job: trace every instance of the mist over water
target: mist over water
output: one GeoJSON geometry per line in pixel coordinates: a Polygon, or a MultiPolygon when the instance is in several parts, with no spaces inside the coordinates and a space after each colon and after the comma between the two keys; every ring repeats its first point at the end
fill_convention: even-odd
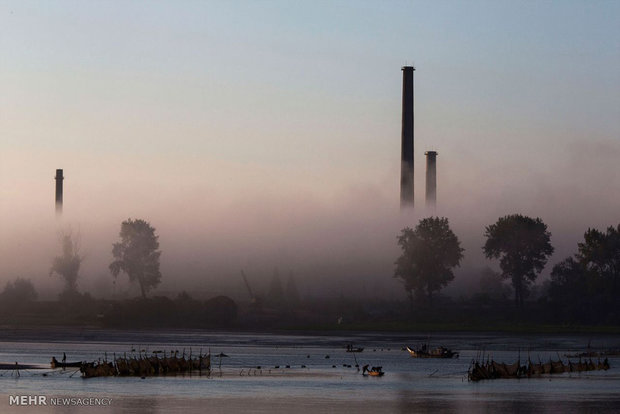
{"type": "Polygon", "coordinates": [[[482,257],[484,227],[506,214],[518,213],[541,218],[550,228],[555,252],[545,269],[572,253],[587,227],[603,228],[620,222],[620,128],[618,36],[618,4],[488,4],[407,2],[397,7],[389,2],[302,4],[275,1],[269,7],[253,2],[191,2],[182,7],[169,4],[62,3],[10,3],[0,11],[0,80],[4,88],[0,98],[0,285],[19,276],[32,279],[41,297],[54,297],[62,288],[61,279],[48,277],[52,258],[61,251],[57,233],[70,230],[80,235],[84,258],[77,287],[96,296],[138,295],[121,275],[114,292],[108,266],[122,220],[135,217],[149,221],[160,236],[162,283],[153,294],[182,290],[247,297],[239,273],[243,268],[257,290],[266,289],[276,267],[284,280],[293,271],[302,295],[349,295],[404,299],[404,292],[393,276],[398,231],[429,215],[446,216],[465,249],[462,265],[446,291],[461,295],[489,262],[482,257]],[[415,211],[399,212],[402,66],[415,62],[415,211]],[[437,211],[424,210],[424,151],[437,150],[437,211]],[[54,215],[54,172],[58,167],[64,170],[64,214],[59,221],[54,215]]]}
{"type": "Polygon", "coordinates": [[[83,260],[78,287],[96,296],[134,296],[139,293],[120,275],[114,293],[109,269],[112,243],[117,241],[121,221],[131,217],[149,220],[160,236],[162,283],[154,293],[175,293],[184,289],[199,295],[227,294],[244,300],[247,296],[239,274],[242,268],[257,291],[265,291],[276,268],[284,282],[291,271],[303,296],[349,296],[394,299],[404,298],[404,292],[393,276],[394,262],[400,253],[395,238],[404,226],[414,227],[421,218],[431,215],[446,216],[465,249],[465,259],[445,293],[459,295],[477,290],[480,269],[486,265],[498,266],[482,257],[484,227],[505,214],[519,213],[541,218],[549,226],[555,251],[539,283],[555,263],[576,251],[576,245],[588,227],[603,229],[618,223],[620,176],[616,163],[620,152],[620,142],[604,141],[585,144],[578,141],[559,149],[552,160],[534,151],[527,156],[485,160],[438,150],[438,208],[432,212],[424,207],[424,162],[421,149],[416,152],[416,205],[413,211],[399,211],[397,168],[386,165],[382,175],[370,182],[333,176],[334,168],[315,169],[311,175],[285,176],[277,169],[219,162],[214,165],[139,162],[132,165],[95,165],[84,159],[65,169],[65,200],[63,217],[54,217],[52,173],[57,166],[48,161],[32,167],[26,177],[20,175],[18,166],[4,163],[2,204],[3,226],[0,241],[0,283],[19,277],[31,278],[42,298],[55,296],[62,288],[61,279],[48,276],[52,258],[60,253],[59,232],[68,230],[79,236],[83,260]],[[31,191],[19,192],[19,188],[27,184],[31,191]]]}

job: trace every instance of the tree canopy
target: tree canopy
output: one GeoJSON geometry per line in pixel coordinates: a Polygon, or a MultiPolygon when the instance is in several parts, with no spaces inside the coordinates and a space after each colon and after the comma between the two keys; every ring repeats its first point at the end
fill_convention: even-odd
{"type": "Polygon", "coordinates": [[[517,213],[499,218],[496,223],[486,227],[485,235],[487,239],[483,248],[484,253],[488,259],[500,259],[500,266],[503,278],[511,279],[515,294],[515,303],[518,308],[522,308],[530,286],[536,279],[538,274],[543,270],[548,258],[555,251],[550,242],[551,233],[547,229],[546,224],[539,218],[534,219],[517,213]]]}
{"type": "Polygon", "coordinates": [[[28,307],[31,302],[35,301],[38,296],[33,284],[29,279],[24,279],[19,277],[14,280],[6,283],[4,290],[0,295],[0,308],[11,309],[19,309],[28,307]]]}
{"type": "Polygon", "coordinates": [[[403,229],[398,237],[398,244],[402,250],[402,254],[395,262],[396,267],[394,276],[402,281],[412,304],[414,295],[419,298],[427,297],[431,303],[433,293],[440,290],[454,279],[453,268],[459,266],[462,258],[464,249],[460,247],[460,243],[457,237],[450,228],[448,218],[430,217],[422,219],[414,229],[407,227],[403,229]]]}
{"type": "Polygon", "coordinates": [[[620,274],[620,223],[615,229],[612,225],[604,232],[594,229],[588,229],[584,235],[584,242],[578,244],[578,251],[576,258],[583,266],[599,279],[599,282],[612,298],[616,298],[618,293],[620,274]]]}
{"type": "Polygon", "coordinates": [[[141,290],[142,297],[145,298],[148,291],[155,287],[161,282],[160,263],[160,255],[158,237],[155,233],[155,229],[146,221],[141,219],[132,220],[132,218],[122,222],[120,234],[121,241],[113,244],[113,248],[112,253],[115,260],[109,266],[110,270],[114,276],[116,278],[121,271],[127,274],[131,282],[138,282],[141,290]]]}
{"type": "Polygon", "coordinates": [[[573,321],[596,323],[602,320],[615,323],[620,319],[620,299],[618,295],[620,272],[620,223],[615,229],[612,225],[604,232],[594,229],[588,229],[584,235],[584,241],[579,243],[577,253],[554,266],[551,276],[551,282],[549,292],[550,299],[556,309],[562,309],[563,317],[573,321]]]}

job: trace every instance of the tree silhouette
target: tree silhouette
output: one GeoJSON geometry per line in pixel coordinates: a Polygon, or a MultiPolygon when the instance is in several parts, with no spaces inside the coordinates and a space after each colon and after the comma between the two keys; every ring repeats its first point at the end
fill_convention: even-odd
{"type": "Polygon", "coordinates": [[[612,226],[608,227],[605,233],[595,229],[588,229],[584,235],[584,242],[578,244],[578,251],[576,258],[582,265],[600,280],[600,283],[607,292],[610,298],[617,299],[620,280],[620,224],[615,228],[612,226]]]}
{"type": "Polygon", "coordinates": [[[500,258],[500,266],[503,278],[511,279],[515,294],[515,303],[518,309],[522,309],[524,300],[532,283],[544,267],[549,256],[553,253],[554,249],[550,243],[551,233],[547,231],[547,227],[540,218],[533,219],[519,214],[514,214],[499,218],[497,222],[487,227],[485,232],[486,242],[482,249],[487,258],[494,259],[500,258]]]}
{"type": "Polygon", "coordinates": [[[584,241],[578,244],[578,251],[574,256],[570,257],[555,265],[551,274],[551,281],[549,295],[556,311],[561,312],[563,317],[568,317],[571,321],[596,322],[603,320],[614,323],[620,318],[620,300],[618,296],[618,286],[620,275],[620,225],[616,228],[609,226],[605,233],[595,229],[588,229],[584,235],[584,241]]]}
{"type": "Polygon", "coordinates": [[[7,282],[4,290],[0,295],[0,309],[7,310],[16,310],[27,309],[38,296],[33,284],[29,279],[24,279],[19,277],[12,281],[7,282]]]}
{"type": "Polygon", "coordinates": [[[553,308],[552,309],[561,320],[591,322],[590,315],[598,312],[591,308],[596,304],[592,300],[596,295],[597,289],[589,283],[589,279],[586,268],[578,261],[571,257],[568,258],[555,265],[552,269],[548,295],[553,308]]]}
{"type": "Polygon", "coordinates": [[[64,294],[72,294],[77,293],[77,281],[81,264],[83,258],[79,253],[79,244],[77,240],[73,240],[71,233],[61,234],[62,251],[62,255],[55,257],[49,275],[58,274],[65,280],[65,285],[64,294]]]}
{"type": "Polygon", "coordinates": [[[459,266],[465,250],[460,247],[460,243],[457,237],[450,228],[448,218],[430,217],[421,220],[414,230],[408,227],[404,228],[398,237],[398,244],[402,250],[402,255],[397,259],[394,277],[401,279],[413,307],[414,293],[418,298],[427,297],[431,305],[433,292],[437,292],[454,279],[453,268],[459,266]]]}
{"type": "Polygon", "coordinates": [[[133,220],[129,219],[122,222],[120,234],[121,241],[118,243],[114,243],[112,252],[115,260],[110,265],[109,267],[115,279],[122,270],[128,275],[130,282],[138,282],[140,286],[142,297],[146,299],[146,293],[160,283],[161,275],[159,268],[160,266],[160,255],[158,238],[155,234],[155,230],[147,221],[140,219],[133,220]]]}

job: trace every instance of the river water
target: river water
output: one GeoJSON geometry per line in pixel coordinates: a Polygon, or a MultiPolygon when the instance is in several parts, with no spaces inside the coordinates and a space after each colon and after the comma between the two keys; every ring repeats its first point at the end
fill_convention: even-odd
{"type": "Polygon", "coordinates": [[[519,358],[523,364],[529,356],[535,362],[561,358],[566,362],[565,354],[584,350],[589,342],[593,348],[620,348],[620,335],[520,335],[468,333],[411,333],[281,334],[184,331],[129,331],[75,330],[61,334],[56,331],[13,331],[4,329],[0,338],[0,362],[49,365],[52,355],[60,360],[64,351],[69,362],[137,355],[142,349],[149,355],[154,351],[224,354],[229,357],[212,357],[211,375],[183,375],[140,378],[112,377],[83,379],[72,367],[66,370],[37,369],[0,371],[0,412],[70,413],[85,412],[111,413],[182,412],[331,413],[368,412],[404,413],[417,412],[620,412],[620,357],[609,357],[611,370],[553,375],[540,378],[467,382],[467,370],[472,359],[484,354],[499,362],[513,363],[519,358]],[[412,359],[403,346],[420,347],[424,342],[432,346],[442,345],[460,352],[459,359],[412,359]],[[10,404],[10,396],[46,396],[47,405],[14,406],[10,404]],[[382,366],[386,374],[379,378],[362,376],[355,366],[382,366]],[[365,348],[361,353],[345,353],[346,343],[365,348]],[[50,398],[72,398],[73,402],[50,406],[50,398]],[[106,405],[84,406],[80,404],[93,404],[93,399],[106,399],[106,405]]]}

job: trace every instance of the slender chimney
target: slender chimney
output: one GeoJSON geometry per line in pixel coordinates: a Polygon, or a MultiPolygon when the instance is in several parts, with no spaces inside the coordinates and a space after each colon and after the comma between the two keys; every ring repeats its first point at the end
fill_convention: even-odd
{"type": "Polygon", "coordinates": [[[64,178],[62,169],[57,169],[55,179],[56,183],[55,190],[55,196],[56,214],[59,215],[62,213],[63,201],[63,182],[64,178]]]}
{"type": "Polygon", "coordinates": [[[434,151],[425,152],[426,158],[426,208],[434,208],[436,205],[436,157],[438,153],[434,151]]]}
{"type": "Polygon", "coordinates": [[[401,68],[403,72],[402,120],[401,147],[401,188],[400,193],[401,209],[405,207],[413,207],[414,203],[414,80],[413,76],[415,68],[412,66],[405,66],[401,68]]]}

